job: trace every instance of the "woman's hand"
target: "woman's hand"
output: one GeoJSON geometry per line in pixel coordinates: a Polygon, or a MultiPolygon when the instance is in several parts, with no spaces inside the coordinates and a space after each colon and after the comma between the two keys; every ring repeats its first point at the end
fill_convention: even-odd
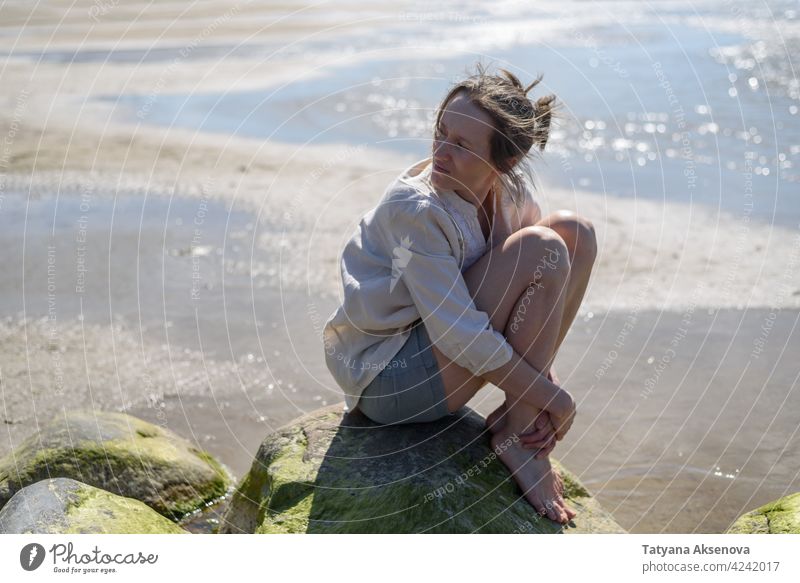
{"type": "Polygon", "coordinates": [[[541,450],[535,455],[535,459],[541,459],[547,456],[554,449],[556,442],[556,431],[550,415],[547,411],[541,410],[534,421],[534,430],[520,435],[520,440],[524,449],[537,449],[541,450]]]}
{"type": "MultiPolygon", "coordinates": [[[[571,395],[562,389],[560,395],[560,399],[552,406],[552,411],[544,410],[540,411],[534,421],[534,430],[519,435],[523,449],[541,449],[534,458],[541,459],[549,455],[555,447],[556,442],[562,439],[571,426],[575,411],[575,405],[571,395]],[[560,426],[561,434],[557,431],[560,426]]],[[[548,371],[547,378],[555,384],[560,384],[552,365],[548,371]]]]}

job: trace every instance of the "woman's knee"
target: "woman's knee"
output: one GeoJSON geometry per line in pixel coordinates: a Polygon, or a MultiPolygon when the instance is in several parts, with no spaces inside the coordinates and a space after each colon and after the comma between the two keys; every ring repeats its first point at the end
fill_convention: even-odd
{"type": "Polygon", "coordinates": [[[597,240],[595,227],[592,221],[571,211],[562,210],[547,216],[547,227],[558,233],[569,249],[570,260],[574,262],[589,263],[594,263],[597,255],[597,240]]]}
{"type": "Polygon", "coordinates": [[[526,258],[525,263],[528,268],[527,274],[537,281],[541,279],[564,279],[568,278],[571,264],[568,246],[560,234],[551,228],[537,225],[523,228],[519,231],[522,256],[526,258]]]}

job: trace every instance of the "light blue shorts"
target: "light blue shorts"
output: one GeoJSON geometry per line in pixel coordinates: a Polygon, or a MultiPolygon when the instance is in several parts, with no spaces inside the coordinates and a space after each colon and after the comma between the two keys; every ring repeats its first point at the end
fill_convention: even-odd
{"type": "Polygon", "coordinates": [[[365,389],[360,398],[358,408],[370,419],[381,424],[398,424],[435,421],[451,414],[447,408],[445,389],[425,326],[420,318],[414,324],[410,336],[398,353],[381,371],[365,389]]]}

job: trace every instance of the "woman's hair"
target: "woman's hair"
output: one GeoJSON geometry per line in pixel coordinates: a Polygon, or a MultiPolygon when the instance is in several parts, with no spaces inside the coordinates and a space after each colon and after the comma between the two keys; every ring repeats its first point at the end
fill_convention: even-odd
{"type": "Polygon", "coordinates": [[[544,149],[549,136],[551,119],[557,106],[555,95],[545,95],[532,102],[526,94],[542,80],[541,74],[526,88],[514,74],[505,69],[500,69],[501,75],[487,74],[485,65],[477,63],[477,72],[460,81],[449,90],[437,111],[434,126],[438,126],[445,107],[457,93],[464,92],[468,99],[483,110],[492,118],[495,127],[490,139],[490,161],[499,173],[513,183],[512,196],[517,204],[521,206],[525,177],[517,171],[524,170],[531,185],[535,188],[532,168],[526,155],[537,145],[540,152],[544,149]]]}

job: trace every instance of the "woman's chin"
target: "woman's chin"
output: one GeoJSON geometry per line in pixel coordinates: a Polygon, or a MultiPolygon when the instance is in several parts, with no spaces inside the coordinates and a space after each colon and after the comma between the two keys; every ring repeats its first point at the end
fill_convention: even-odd
{"type": "Polygon", "coordinates": [[[447,176],[435,171],[431,172],[431,180],[434,185],[440,188],[446,186],[447,182],[447,176]]]}

